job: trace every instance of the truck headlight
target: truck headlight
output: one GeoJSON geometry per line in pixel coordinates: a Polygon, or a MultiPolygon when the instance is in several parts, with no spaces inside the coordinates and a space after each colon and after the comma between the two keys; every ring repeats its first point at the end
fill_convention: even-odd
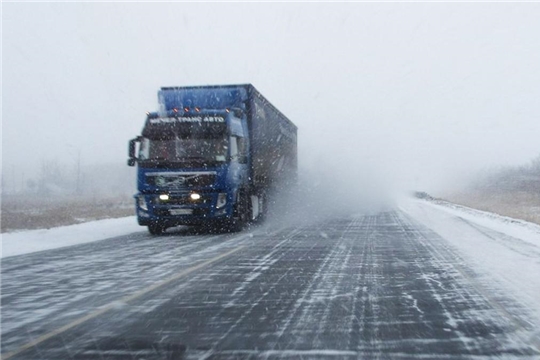
{"type": "Polygon", "coordinates": [[[190,199],[196,201],[196,200],[200,200],[201,199],[201,195],[197,193],[191,193],[190,195],[190,199]]]}
{"type": "Polygon", "coordinates": [[[141,210],[148,211],[148,207],[144,196],[139,196],[138,199],[138,205],[141,210]]]}
{"type": "Polygon", "coordinates": [[[219,193],[218,196],[216,204],[216,208],[219,209],[225,206],[227,202],[227,193],[219,193]]]}
{"type": "Polygon", "coordinates": [[[160,196],[159,194],[159,199],[162,201],[168,201],[170,197],[169,196],[168,194],[161,194],[160,196]]]}

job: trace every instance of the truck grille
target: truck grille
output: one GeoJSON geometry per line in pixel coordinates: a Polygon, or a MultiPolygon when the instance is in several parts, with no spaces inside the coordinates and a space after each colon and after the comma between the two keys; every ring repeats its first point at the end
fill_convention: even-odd
{"type": "Polygon", "coordinates": [[[186,189],[197,187],[209,187],[213,186],[216,180],[216,176],[215,173],[205,174],[195,174],[188,173],[184,174],[146,174],[146,182],[148,185],[155,186],[161,189],[177,190],[186,189]]]}

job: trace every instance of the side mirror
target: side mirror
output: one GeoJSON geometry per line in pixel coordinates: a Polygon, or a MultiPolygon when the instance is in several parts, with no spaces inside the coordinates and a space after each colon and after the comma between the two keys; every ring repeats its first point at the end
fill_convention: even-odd
{"type": "Polygon", "coordinates": [[[138,138],[131,139],[129,142],[128,151],[128,155],[129,157],[127,163],[128,166],[134,166],[136,162],[137,159],[136,154],[136,144],[141,142],[141,137],[136,137],[138,138]]]}
{"type": "Polygon", "coordinates": [[[135,158],[136,142],[137,144],[138,140],[136,137],[135,139],[131,139],[129,142],[129,146],[128,153],[129,158],[135,158]]]}

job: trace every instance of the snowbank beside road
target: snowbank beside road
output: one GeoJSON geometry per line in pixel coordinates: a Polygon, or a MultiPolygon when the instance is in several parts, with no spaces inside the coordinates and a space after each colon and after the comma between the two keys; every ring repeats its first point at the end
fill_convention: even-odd
{"type": "Polygon", "coordinates": [[[144,231],[144,229],[138,225],[135,217],[131,216],[123,218],[101,220],[85,223],[48,229],[33,230],[10,233],[4,233],[1,235],[2,241],[1,258],[69,246],[107,239],[136,232],[144,231]]]}

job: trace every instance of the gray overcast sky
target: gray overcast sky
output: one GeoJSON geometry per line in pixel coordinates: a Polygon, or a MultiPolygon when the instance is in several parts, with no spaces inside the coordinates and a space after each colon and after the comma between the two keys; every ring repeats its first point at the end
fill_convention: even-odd
{"type": "Polygon", "coordinates": [[[3,74],[2,144],[4,169],[22,166],[38,167],[43,159],[55,158],[72,163],[80,150],[83,164],[126,161],[127,141],[141,131],[145,111],[157,109],[157,89],[162,86],[251,83],[298,126],[301,169],[347,172],[361,178],[368,173],[386,181],[428,190],[443,188],[476,169],[501,165],[526,163],[540,153],[540,3],[240,3],[4,3],[2,16],[3,74]]]}

